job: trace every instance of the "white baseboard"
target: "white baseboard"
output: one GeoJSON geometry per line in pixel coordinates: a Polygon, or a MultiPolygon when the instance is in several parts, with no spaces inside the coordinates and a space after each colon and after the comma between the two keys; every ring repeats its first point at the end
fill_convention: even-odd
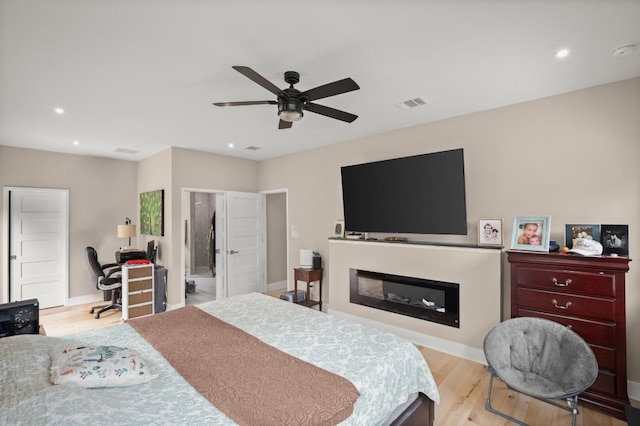
{"type": "Polygon", "coordinates": [[[449,341],[439,338],[386,324],[346,313],[328,308],[327,312],[336,316],[342,317],[392,333],[415,344],[476,362],[485,365],[487,364],[482,349],[472,347],[449,341]]]}
{"type": "Polygon", "coordinates": [[[66,300],[65,306],[79,305],[89,303],[95,302],[99,302],[103,301],[103,293],[101,292],[91,295],[87,295],[70,298],[66,300]]]}
{"type": "Polygon", "coordinates": [[[280,290],[286,290],[287,288],[287,280],[276,282],[267,284],[267,291],[270,292],[280,290]]]}
{"type": "Polygon", "coordinates": [[[627,388],[628,396],[629,398],[635,401],[640,401],[640,382],[628,381],[627,380],[627,384],[628,390],[627,388]]]}

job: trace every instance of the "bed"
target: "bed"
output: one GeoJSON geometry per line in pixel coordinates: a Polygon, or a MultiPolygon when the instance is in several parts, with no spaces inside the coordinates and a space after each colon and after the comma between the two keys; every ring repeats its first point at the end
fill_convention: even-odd
{"type": "Polygon", "coordinates": [[[122,425],[159,424],[220,425],[249,424],[333,424],[352,425],[433,424],[434,403],[439,403],[439,394],[434,380],[422,355],[414,345],[382,331],[268,296],[252,293],[163,313],[64,337],[21,335],[0,339],[0,424],[23,425],[108,423],[122,425]],[[240,350],[217,364],[226,367],[207,379],[209,372],[201,372],[188,382],[189,372],[178,372],[195,357],[211,364],[222,351],[216,345],[231,347],[231,342],[219,343],[219,334],[207,330],[209,320],[219,322],[222,327],[233,329],[267,347],[260,350],[276,351],[286,361],[278,361],[282,368],[270,369],[274,381],[291,382],[290,389],[272,391],[267,387],[231,398],[233,403],[252,405],[257,395],[290,394],[282,404],[293,403],[284,409],[286,416],[276,420],[252,421],[250,417],[230,418],[228,408],[223,412],[210,401],[226,394],[231,385],[217,383],[230,373],[244,384],[254,379],[241,374],[251,374],[251,367],[239,367],[234,363],[241,358],[255,356],[256,349],[240,350]],[[52,385],[50,377],[53,352],[79,345],[103,345],[134,349],[140,354],[154,378],[146,383],[130,386],[89,389],[72,384],[52,385]],[[329,375],[346,389],[354,387],[356,394],[337,417],[326,417],[318,421],[304,416],[315,406],[315,401],[334,397],[341,400],[342,394],[324,397],[339,386],[331,384],[326,391],[315,379],[316,373],[329,375]],[[162,345],[179,348],[183,353],[162,354],[162,345]],[[220,387],[198,391],[198,381],[216,384],[220,387]],[[182,337],[182,343],[173,344],[171,336],[182,337]],[[206,337],[198,332],[216,336],[209,344],[206,337]],[[292,375],[296,371],[314,371],[292,375]]]}

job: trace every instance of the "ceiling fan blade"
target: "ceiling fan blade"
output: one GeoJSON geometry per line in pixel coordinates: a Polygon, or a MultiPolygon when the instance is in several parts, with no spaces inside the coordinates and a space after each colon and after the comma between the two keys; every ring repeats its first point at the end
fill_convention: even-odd
{"type": "Polygon", "coordinates": [[[217,102],[213,103],[213,105],[222,107],[225,106],[236,106],[257,105],[262,105],[266,104],[273,105],[277,105],[277,101],[270,101],[264,100],[266,101],[251,101],[229,102],[217,102]]]}
{"type": "Polygon", "coordinates": [[[307,103],[304,105],[304,109],[312,112],[343,121],[351,123],[359,117],[357,115],[351,114],[346,112],[322,105],[311,103],[307,103]]]}
{"type": "Polygon", "coordinates": [[[345,79],[326,84],[306,91],[300,94],[305,97],[310,101],[328,97],[356,90],[360,88],[351,78],[345,78],[345,79]]]}
{"type": "Polygon", "coordinates": [[[232,68],[239,72],[256,83],[260,85],[274,94],[278,95],[282,94],[282,90],[265,78],[250,68],[245,66],[232,66],[232,68]]]}
{"type": "Polygon", "coordinates": [[[288,121],[280,120],[279,123],[278,129],[286,129],[291,128],[293,123],[288,121]]]}

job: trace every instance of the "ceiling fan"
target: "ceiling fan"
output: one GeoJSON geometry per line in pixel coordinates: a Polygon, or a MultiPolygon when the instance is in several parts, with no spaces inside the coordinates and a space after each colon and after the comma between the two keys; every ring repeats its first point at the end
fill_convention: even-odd
{"type": "Polygon", "coordinates": [[[294,71],[288,71],[284,73],[284,79],[290,86],[284,89],[280,89],[272,83],[249,67],[243,66],[233,66],[232,68],[277,96],[277,100],[229,102],[217,102],[212,104],[216,106],[239,106],[268,104],[278,106],[278,115],[280,119],[278,129],[290,129],[293,123],[303,118],[303,110],[312,112],[349,123],[353,122],[358,116],[336,109],[314,103],[312,101],[356,90],[360,88],[350,77],[330,83],[302,92],[294,88],[294,84],[299,83],[299,73],[294,71]]]}

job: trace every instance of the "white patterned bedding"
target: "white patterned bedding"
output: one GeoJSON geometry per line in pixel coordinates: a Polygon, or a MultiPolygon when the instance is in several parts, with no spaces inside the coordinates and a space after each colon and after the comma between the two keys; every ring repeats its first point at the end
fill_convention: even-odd
{"type": "MultiPolygon", "coordinates": [[[[235,424],[200,395],[145,341],[127,324],[120,324],[58,338],[33,335],[23,335],[0,339],[0,425],[84,425],[97,422],[118,425],[227,425],[235,424]],[[51,385],[49,379],[50,349],[71,342],[83,344],[112,345],[135,349],[145,358],[151,371],[160,377],[148,383],[124,388],[86,389],[70,385],[51,385]]],[[[260,294],[254,293],[199,305],[201,309],[292,355],[347,378],[353,383],[361,394],[355,405],[353,414],[341,424],[346,425],[375,425],[381,423],[395,407],[404,402],[407,396],[420,391],[438,403],[439,395],[430,371],[416,347],[388,333],[260,294]]]]}

